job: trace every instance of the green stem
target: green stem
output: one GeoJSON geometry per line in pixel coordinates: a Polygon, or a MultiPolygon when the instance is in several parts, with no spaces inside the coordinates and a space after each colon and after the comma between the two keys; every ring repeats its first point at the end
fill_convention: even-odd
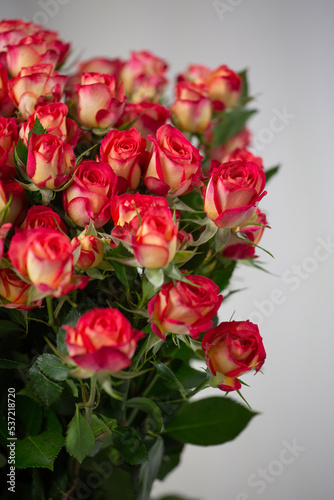
{"type": "Polygon", "coordinates": [[[48,312],[49,324],[53,329],[57,334],[57,329],[56,324],[53,307],[52,304],[52,298],[51,296],[47,296],[46,299],[47,310],[48,312]]]}
{"type": "Polygon", "coordinates": [[[97,384],[97,378],[96,374],[91,377],[91,382],[90,395],[85,408],[86,412],[86,419],[89,425],[91,424],[92,415],[95,401],[97,384]]]}
{"type": "MultiPolygon", "coordinates": [[[[147,396],[159,377],[159,373],[158,375],[157,372],[149,384],[143,392],[141,396],[141,397],[145,397],[147,396]]],[[[136,417],[139,411],[139,409],[134,409],[127,420],[127,426],[130,426],[136,417]]]]}

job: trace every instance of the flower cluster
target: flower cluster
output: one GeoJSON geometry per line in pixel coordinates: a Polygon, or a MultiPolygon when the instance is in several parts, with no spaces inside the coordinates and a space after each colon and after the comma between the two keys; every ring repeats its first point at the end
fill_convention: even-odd
{"type": "MultiPolygon", "coordinates": [[[[253,111],[248,109],[246,73],[239,74],[224,64],[215,69],[193,64],[177,77],[174,101],[166,107],[163,93],[168,83],[166,62],[149,51],[134,51],[128,60],[96,58],[78,63],[75,73],[64,75],[60,71],[71,47],[60,40],[57,33],[20,19],[0,22],[0,310],[7,323],[14,312],[26,319],[28,337],[36,324],[56,333],[58,339],[49,343],[72,379],[98,377],[99,388],[114,399],[148,395],[153,369],[161,377],[178,383],[168,395],[178,388],[185,399],[200,388],[211,385],[228,392],[242,388],[238,377],[251,369],[259,371],[265,360],[265,353],[258,327],[248,321],[216,321],[226,289],[237,262],[257,263],[256,248],[268,223],[258,205],[264,196],[267,175],[262,159],[253,155],[249,149],[252,137],[245,123],[253,111]],[[208,370],[187,382],[180,382],[176,374],[181,359],[192,373],[189,361],[193,358],[205,360],[208,370]],[[118,378],[140,380],[119,394],[113,386],[118,378]]],[[[31,376],[31,391],[42,397],[35,370],[53,377],[39,360],[31,376]]],[[[91,423],[92,398],[84,399],[84,403],[91,423]]]]}

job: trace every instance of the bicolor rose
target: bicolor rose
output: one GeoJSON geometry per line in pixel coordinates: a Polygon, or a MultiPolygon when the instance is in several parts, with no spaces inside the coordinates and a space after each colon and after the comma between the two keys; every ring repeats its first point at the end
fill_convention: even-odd
{"type": "MultiPolygon", "coordinates": [[[[8,233],[12,227],[12,224],[10,223],[5,223],[0,226],[0,260],[1,260],[4,254],[4,250],[5,250],[4,246],[5,240],[6,238],[8,233]]],[[[1,202],[1,189],[0,191],[0,204],[1,202]]]]}
{"type": "Polygon", "coordinates": [[[85,127],[103,129],[112,126],[119,118],[123,112],[126,98],[124,94],[123,85],[117,88],[117,83],[115,77],[106,74],[94,73],[83,73],[81,77],[81,84],[76,84],[76,93],[74,97],[76,112],[79,123],[85,127]]]}
{"type": "Polygon", "coordinates": [[[124,65],[121,71],[121,79],[124,83],[125,93],[130,96],[134,91],[138,90],[138,87],[145,85],[145,79],[154,77],[157,78],[157,91],[160,93],[166,85],[167,81],[164,75],[168,67],[167,62],[148,51],[139,51],[135,52],[132,52],[129,60],[124,65]]]}
{"type": "Polygon", "coordinates": [[[134,128],[122,131],[114,130],[109,131],[102,141],[100,149],[100,154],[102,161],[109,164],[118,178],[118,185],[119,191],[123,192],[129,189],[134,190],[138,187],[141,177],[141,166],[144,160],[146,145],[146,140],[141,138],[140,133],[134,128]]]}
{"type": "MultiPolygon", "coordinates": [[[[0,115],[0,165],[4,165],[8,166],[15,167],[14,156],[14,152],[18,139],[18,131],[16,121],[12,118],[5,118],[0,115]]],[[[15,177],[15,168],[14,169],[13,173],[15,177]]]]}
{"type": "Polygon", "coordinates": [[[111,167],[106,163],[87,160],[81,163],[77,169],[71,185],[63,192],[63,203],[65,211],[78,226],[85,227],[92,220],[96,227],[100,227],[107,223],[111,218],[111,211],[113,198],[116,188],[117,178],[111,167]]]}
{"type": "Polygon", "coordinates": [[[66,234],[67,230],[61,218],[51,207],[47,206],[38,205],[34,205],[27,211],[26,217],[21,226],[21,229],[28,229],[47,228],[55,230],[59,230],[66,234]]]}
{"type": "MultiPolygon", "coordinates": [[[[210,156],[211,160],[217,160],[220,164],[230,160],[227,159],[229,154],[233,152],[237,148],[243,149],[250,145],[251,139],[251,134],[249,130],[245,127],[242,131],[237,134],[233,136],[223,145],[214,147],[210,149],[210,156]]],[[[206,131],[204,135],[204,138],[207,143],[211,143],[213,140],[213,122],[210,126],[210,130],[206,131]]]]}
{"type": "Polygon", "coordinates": [[[79,133],[78,125],[74,121],[67,117],[68,109],[65,104],[59,102],[57,103],[52,103],[37,107],[35,112],[29,116],[28,120],[22,124],[20,131],[20,136],[24,144],[28,147],[28,140],[30,131],[33,129],[37,118],[38,118],[42,126],[48,133],[56,136],[64,142],[68,143],[73,147],[75,147],[78,139],[79,133]]]}
{"type": "Polygon", "coordinates": [[[265,184],[265,173],[253,162],[234,161],[221,164],[214,168],[207,186],[204,199],[204,208],[207,215],[220,228],[234,228],[248,222],[255,213],[258,203],[267,192],[263,192],[265,184]]]}
{"type": "Polygon", "coordinates": [[[134,126],[144,139],[150,134],[155,134],[160,127],[166,123],[170,116],[170,112],[167,108],[156,103],[148,102],[143,102],[137,103],[126,103],[124,112],[116,124],[117,128],[133,123],[134,126]]]}
{"type": "Polygon", "coordinates": [[[1,297],[7,301],[13,306],[27,305],[29,298],[29,292],[31,288],[30,284],[22,280],[12,269],[8,268],[0,269],[0,303],[2,307],[7,304],[1,300],[1,297]]]}
{"type": "Polygon", "coordinates": [[[184,131],[188,131],[194,133],[201,133],[209,126],[212,114],[212,104],[208,94],[207,87],[202,84],[198,84],[187,82],[181,82],[175,86],[176,94],[176,99],[171,107],[171,114],[173,122],[184,131]]]}
{"type": "Polygon", "coordinates": [[[196,186],[202,185],[201,179],[201,163],[202,157],[199,152],[183,134],[177,129],[170,125],[164,125],[157,130],[156,139],[152,136],[147,137],[152,141],[152,154],[145,176],[145,184],[149,190],[155,194],[163,196],[167,195],[174,196],[179,196],[192,190],[196,186]]]}
{"type": "Polygon", "coordinates": [[[190,275],[186,278],[195,285],[180,281],[178,281],[175,286],[172,281],[162,286],[160,292],[149,301],[148,308],[153,332],[164,340],[166,332],[189,335],[196,340],[201,333],[211,327],[213,323],[212,319],[217,313],[223,299],[219,292],[219,287],[210,279],[203,276],[196,276],[190,275]]]}
{"type": "Polygon", "coordinates": [[[102,242],[96,236],[92,235],[87,235],[85,231],[76,238],[79,240],[80,254],[78,259],[75,265],[80,269],[87,269],[96,267],[100,265],[103,259],[104,255],[104,246],[102,242]]]}
{"type": "Polygon", "coordinates": [[[34,184],[40,188],[46,188],[51,189],[58,188],[66,183],[73,172],[75,168],[75,157],[73,149],[69,144],[65,143],[55,135],[48,133],[39,135],[32,133],[29,144],[26,171],[27,174],[34,184]]]}
{"type": "Polygon", "coordinates": [[[4,177],[0,182],[0,209],[1,211],[10,200],[9,210],[2,214],[1,220],[2,224],[4,222],[11,223],[15,226],[22,223],[27,209],[29,205],[28,199],[26,197],[24,193],[24,188],[14,179],[4,177]]]}
{"type": "Polygon", "coordinates": [[[135,352],[136,346],[138,341],[144,334],[132,328],[131,324],[120,311],[110,308],[95,308],[85,313],[78,321],[76,326],[62,326],[66,331],[66,337],[65,341],[68,348],[69,356],[77,365],[85,370],[97,373],[101,372],[112,373],[125,369],[131,364],[131,360],[135,352]]]}
{"type": "Polygon", "coordinates": [[[246,259],[255,257],[255,250],[262,237],[265,227],[268,227],[266,217],[264,213],[261,213],[259,209],[257,209],[255,214],[251,221],[246,226],[242,226],[239,230],[250,242],[244,241],[232,232],[228,241],[222,251],[222,255],[227,258],[237,260],[242,259],[246,259]]]}
{"type": "Polygon", "coordinates": [[[197,64],[191,64],[183,73],[178,75],[177,80],[178,83],[185,82],[183,81],[199,84],[205,84],[205,83],[211,72],[210,68],[206,66],[197,64]]]}
{"type": "Polygon", "coordinates": [[[36,104],[42,105],[46,102],[57,102],[61,99],[67,78],[67,76],[60,75],[57,71],[52,71],[52,65],[42,64],[21,69],[18,75],[8,82],[9,95],[20,112],[22,119],[26,120],[30,115],[34,113],[36,104]]]}
{"type": "Polygon", "coordinates": [[[68,237],[59,231],[46,228],[39,228],[37,229],[29,229],[18,232],[12,237],[8,253],[9,258],[12,263],[14,268],[24,277],[28,279],[33,285],[41,291],[49,295],[56,297],[64,295],[75,289],[85,287],[88,281],[87,277],[74,276],[74,262],[73,253],[74,249],[68,237]]]}
{"type": "Polygon", "coordinates": [[[138,221],[138,217],[150,207],[163,207],[168,208],[168,202],[165,198],[151,195],[143,195],[137,192],[133,194],[125,194],[113,197],[112,216],[115,226],[123,226],[127,223],[129,224],[133,219],[137,217],[137,223],[138,221]]]}
{"type": "Polygon", "coordinates": [[[263,170],[264,170],[263,160],[262,157],[255,156],[251,151],[245,148],[236,148],[230,153],[225,157],[224,162],[235,161],[239,160],[244,161],[251,161],[255,163],[263,170]]]}
{"type": "Polygon", "coordinates": [[[1,116],[8,117],[13,115],[15,110],[15,106],[12,100],[9,95],[8,90],[8,75],[6,70],[4,66],[0,63],[0,112],[1,116]]]}
{"type": "Polygon", "coordinates": [[[240,98],[242,90],[242,78],[235,72],[225,65],[223,65],[212,71],[206,81],[209,96],[212,101],[217,101],[224,104],[224,106],[228,108],[234,106],[240,98]]]}
{"type": "Polygon", "coordinates": [[[237,377],[252,369],[258,372],[264,363],[266,357],[266,353],[263,344],[257,325],[254,324],[248,321],[240,321],[222,322],[218,326],[207,331],[204,336],[202,342],[202,349],[204,350],[207,364],[214,377],[212,384],[224,391],[240,390],[241,384],[237,377]]]}

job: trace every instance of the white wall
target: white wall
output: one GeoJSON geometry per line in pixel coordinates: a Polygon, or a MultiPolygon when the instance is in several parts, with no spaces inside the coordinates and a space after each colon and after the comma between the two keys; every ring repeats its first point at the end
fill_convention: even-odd
{"type": "Polygon", "coordinates": [[[128,57],[130,50],[149,49],[169,61],[172,75],[182,70],[190,63],[203,63],[213,68],[224,63],[239,71],[248,66],[252,92],[259,95],[256,104],[260,111],[251,124],[267,168],[279,162],[283,165],[280,175],[268,184],[268,194],[260,205],[267,210],[272,229],[266,233],[261,243],[276,256],[274,261],[264,253],[260,257],[277,277],[242,267],[235,280],[236,287],[247,286],[247,290],[233,296],[221,309],[222,318],[227,319],[235,309],[237,318],[258,320],[268,355],[263,375],[247,378],[252,387],[243,392],[253,408],[261,412],[235,441],[223,446],[204,448],[188,446],[181,465],[165,482],[156,484],[154,495],[174,491],[200,500],[327,500],[332,497],[333,438],[332,355],[334,349],[332,318],[334,255],[333,245],[319,252],[319,239],[334,241],[333,95],[334,5],[333,1],[287,0],[226,0],[227,11],[219,18],[211,0],[94,0],[22,0],[9,2],[1,7],[1,17],[8,18],[18,14],[39,22],[46,20],[48,28],[58,30],[64,40],[73,42],[74,55],[86,58],[95,55],[128,57]],[[289,116],[280,132],[268,133],[274,114],[285,111],[289,116]],[[295,442],[301,448],[290,463],[278,464],[293,456],[284,450],[287,441],[291,446],[295,442]],[[274,288],[280,290],[281,305],[270,304],[274,288]],[[259,484],[259,469],[269,470],[267,478],[259,484]],[[301,266],[302,277],[292,280],[293,273],[300,272],[295,266],[301,266]]]}

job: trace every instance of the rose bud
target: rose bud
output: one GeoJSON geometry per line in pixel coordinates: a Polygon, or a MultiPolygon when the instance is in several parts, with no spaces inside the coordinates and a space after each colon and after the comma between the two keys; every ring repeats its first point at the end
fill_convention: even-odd
{"type": "Polygon", "coordinates": [[[73,252],[75,249],[72,245],[68,237],[59,231],[46,228],[40,228],[36,229],[29,229],[18,232],[12,237],[8,253],[9,258],[12,263],[14,268],[24,277],[30,280],[33,285],[43,292],[54,297],[58,297],[66,294],[75,289],[82,289],[88,282],[88,277],[74,276],[73,252]]]}
{"type": "Polygon", "coordinates": [[[268,227],[266,217],[258,208],[254,217],[246,226],[242,226],[239,230],[252,244],[239,238],[232,231],[228,241],[222,252],[222,255],[227,258],[235,260],[244,259],[255,257],[255,247],[261,240],[265,227],[268,227]],[[263,227],[259,226],[260,223],[263,227]]]}
{"type": "Polygon", "coordinates": [[[125,92],[127,95],[131,95],[137,87],[143,84],[143,77],[147,76],[152,77],[150,76],[160,77],[158,92],[160,93],[166,85],[167,81],[164,77],[164,75],[168,67],[167,63],[162,59],[147,51],[139,51],[137,52],[132,52],[129,60],[124,65],[121,71],[121,79],[124,83],[125,92]]]}
{"type": "Polygon", "coordinates": [[[51,103],[47,105],[38,106],[35,112],[29,116],[28,120],[22,124],[20,131],[20,136],[24,144],[28,147],[28,142],[29,134],[35,124],[37,118],[38,118],[42,126],[48,133],[56,136],[64,142],[68,142],[73,147],[75,147],[78,139],[79,131],[78,125],[71,119],[67,118],[68,110],[67,106],[62,103],[51,103]]]}
{"type": "Polygon", "coordinates": [[[224,162],[235,161],[239,160],[244,161],[250,161],[256,163],[263,171],[264,169],[263,161],[262,157],[256,157],[252,152],[245,148],[237,148],[232,151],[232,152],[228,154],[224,160],[224,162]]]}
{"type": "Polygon", "coordinates": [[[164,125],[157,130],[156,139],[150,135],[148,139],[152,141],[152,155],[145,176],[145,184],[148,189],[155,194],[163,196],[168,195],[173,196],[179,196],[192,190],[196,186],[201,186],[201,163],[202,157],[199,152],[183,134],[177,129],[170,125],[164,125]]]}
{"type": "Polygon", "coordinates": [[[0,182],[1,187],[0,190],[0,210],[2,210],[8,202],[11,199],[8,213],[4,214],[0,218],[1,222],[6,222],[11,223],[15,226],[21,223],[24,217],[29,204],[28,200],[24,193],[24,188],[14,179],[3,178],[0,182]],[[2,217],[5,215],[5,218],[2,217]]]}
{"type": "Polygon", "coordinates": [[[104,129],[112,126],[119,118],[123,112],[126,99],[122,84],[117,90],[116,80],[114,76],[96,73],[83,73],[81,77],[81,84],[75,84],[77,92],[74,96],[75,103],[78,120],[83,127],[91,128],[104,129]]]}
{"type": "Polygon", "coordinates": [[[66,183],[73,172],[75,168],[75,157],[73,149],[70,145],[65,143],[56,136],[48,133],[39,135],[32,133],[29,144],[26,172],[33,183],[40,188],[46,188],[51,189],[58,188],[66,183]]]}
{"type": "Polygon", "coordinates": [[[224,106],[228,108],[234,106],[240,98],[242,90],[242,78],[235,72],[225,65],[222,65],[211,73],[206,82],[208,89],[209,96],[212,101],[218,101],[224,104],[224,106]]]}
{"type": "Polygon", "coordinates": [[[8,77],[7,72],[3,65],[0,63],[0,115],[6,117],[12,116],[15,110],[15,106],[12,100],[8,94],[8,77]]]}
{"type": "Polygon", "coordinates": [[[199,133],[204,131],[209,126],[212,114],[212,104],[207,92],[207,87],[202,84],[198,84],[187,82],[181,82],[175,86],[176,92],[176,99],[171,107],[171,114],[173,122],[182,130],[194,133],[199,133]]]}
{"type": "Polygon", "coordinates": [[[96,267],[100,265],[103,259],[104,255],[104,247],[102,242],[96,236],[92,235],[86,235],[85,231],[78,236],[78,239],[80,243],[80,254],[78,259],[75,265],[80,269],[85,269],[92,268],[96,267]]]}
{"type": "Polygon", "coordinates": [[[248,321],[240,321],[222,322],[218,326],[207,331],[204,336],[202,342],[202,349],[204,350],[207,364],[214,377],[211,383],[224,391],[240,390],[241,384],[237,377],[252,369],[258,372],[264,363],[266,357],[266,353],[263,344],[257,325],[248,321]]]}
{"type": "Polygon", "coordinates": [[[45,65],[41,64],[21,69],[19,74],[8,82],[9,94],[20,113],[23,120],[27,120],[30,115],[34,113],[36,104],[44,104],[44,102],[56,102],[61,99],[67,76],[60,75],[57,71],[52,71],[52,65],[45,65]]]}
{"type": "Polygon", "coordinates": [[[170,210],[164,207],[159,207],[155,206],[142,213],[140,226],[134,238],[132,247],[136,258],[141,265],[146,268],[160,268],[166,266],[174,257],[176,250],[178,228],[174,221],[170,210]]]}
{"type": "Polygon", "coordinates": [[[0,115],[0,165],[4,165],[12,167],[13,177],[14,177],[16,173],[15,169],[14,156],[14,152],[16,145],[18,141],[18,131],[16,121],[12,118],[5,118],[0,115]]]}
{"type": "Polygon", "coordinates": [[[25,219],[22,224],[20,229],[33,229],[42,228],[42,227],[51,229],[61,231],[66,234],[67,230],[61,218],[51,207],[39,205],[35,205],[29,209],[25,219]]]}
{"type": "Polygon", "coordinates": [[[203,65],[192,64],[188,66],[187,70],[183,74],[178,75],[177,80],[178,83],[184,82],[189,82],[199,84],[205,84],[205,83],[211,72],[209,68],[203,65]]]}
{"type": "Polygon", "coordinates": [[[115,226],[123,226],[127,223],[131,223],[131,221],[139,215],[139,216],[149,208],[152,207],[163,207],[168,208],[168,202],[165,198],[151,195],[143,195],[139,193],[132,194],[125,194],[113,197],[112,216],[115,226]]]}
{"type": "Polygon", "coordinates": [[[116,124],[116,128],[118,128],[133,123],[137,131],[145,138],[150,134],[155,134],[160,127],[166,123],[170,116],[169,110],[165,107],[155,103],[149,102],[142,102],[138,103],[126,103],[124,112],[116,124]]]}
{"type": "Polygon", "coordinates": [[[160,292],[149,301],[148,308],[153,332],[164,340],[166,332],[190,335],[193,339],[197,339],[201,333],[211,327],[213,323],[212,318],[217,314],[223,298],[219,293],[219,287],[210,279],[203,276],[196,276],[190,275],[186,278],[194,284],[194,286],[185,282],[178,281],[175,286],[171,280],[168,284],[162,285],[160,292]]]}
{"type": "Polygon", "coordinates": [[[63,327],[66,332],[66,337],[65,341],[67,345],[70,358],[80,367],[86,370],[97,373],[101,372],[112,373],[125,369],[130,365],[138,341],[144,334],[132,328],[131,324],[120,311],[110,308],[95,308],[85,313],[78,321],[76,327],[65,325],[63,327]]]}
{"type": "Polygon", "coordinates": [[[216,168],[213,169],[212,175],[207,186],[204,198],[204,209],[208,217],[220,228],[234,228],[238,226],[243,225],[249,221],[256,211],[257,204],[266,193],[263,191],[265,184],[265,173],[253,162],[234,161],[221,164],[216,168]]]}
{"type": "Polygon", "coordinates": [[[13,270],[9,268],[0,269],[0,305],[2,306],[6,304],[2,303],[1,297],[10,303],[14,305],[18,305],[27,304],[29,297],[29,292],[31,288],[30,284],[25,282],[15,274],[13,270]]]}
{"type": "Polygon", "coordinates": [[[100,155],[102,161],[109,164],[118,178],[118,191],[135,190],[139,184],[141,176],[141,166],[145,154],[146,144],[146,140],[141,138],[140,134],[136,129],[132,128],[128,131],[126,130],[122,131],[114,130],[109,131],[102,141],[100,149],[100,155]]]}
{"type": "Polygon", "coordinates": [[[63,203],[65,211],[79,227],[85,227],[92,220],[96,227],[100,227],[107,223],[111,218],[112,200],[116,190],[117,178],[112,169],[107,163],[87,160],[82,162],[77,169],[73,180],[69,187],[63,193],[63,203]]]}

